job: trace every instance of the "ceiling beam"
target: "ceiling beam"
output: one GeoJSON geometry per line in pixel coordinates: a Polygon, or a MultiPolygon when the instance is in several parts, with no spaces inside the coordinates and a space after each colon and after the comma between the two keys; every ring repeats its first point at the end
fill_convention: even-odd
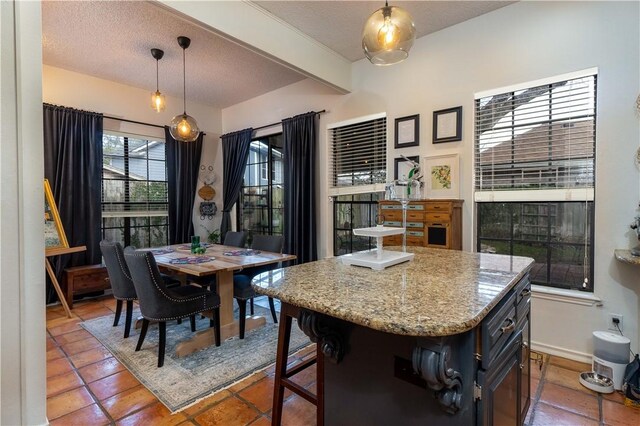
{"type": "Polygon", "coordinates": [[[190,21],[214,32],[253,51],[325,84],[343,93],[351,92],[351,62],[308,36],[249,1],[198,1],[158,0],[158,4],[179,14],[190,21]]]}

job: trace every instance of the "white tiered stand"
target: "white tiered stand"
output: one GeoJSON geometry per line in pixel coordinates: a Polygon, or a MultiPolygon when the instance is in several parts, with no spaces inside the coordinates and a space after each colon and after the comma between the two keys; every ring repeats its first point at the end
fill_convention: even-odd
{"type": "Polygon", "coordinates": [[[383,237],[386,236],[402,234],[405,232],[405,228],[393,227],[379,225],[375,227],[355,229],[353,229],[354,235],[372,237],[376,237],[376,249],[358,252],[341,256],[342,262],[347,265],[351,265],[367,267],[377,270],[382,270],[388,267],[404,262],[412,260],[415,254],[405,252],[405,246],[403,246],[403,252],[387,251],[383,251],[383,237]]]}

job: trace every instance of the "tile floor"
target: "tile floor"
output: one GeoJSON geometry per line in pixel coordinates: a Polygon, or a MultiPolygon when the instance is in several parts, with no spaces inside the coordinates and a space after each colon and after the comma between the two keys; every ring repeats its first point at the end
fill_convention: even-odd
{"type": "MultiPolygon", "coordinates": [[[[68,320],[60,306],[47,307],[47,415],[52,425],[226,425],[269,425],[273,382],[273,367],[253,375],[230,388],[222,391],[179,413],[173,415],[94,338],[78,325],[83,320],[114,313],[115,300],[107,296],[96,299],[76,302],[73,310],[75,317],[68,320]]],[[[640,426],[640,410],[626,407],[620,394],[601,395],[588,390],[580,385],[577,379],[577,372],[589,370],[588,365],[553,356],[542,355],[544,360],[541,370],[532,362],[532,401],[527,420],[527,425],[599,425],[640,426]]],[[[283,425],[314,425],[316,407],[296,395],[285,393],[283,425]]],[[[295,378],[299,383],[315,392],[315,368],[309,368],[295,378]]],[[[311,349],[299,354],[293,362],[297,362],[311,355],[311,349]]]]}

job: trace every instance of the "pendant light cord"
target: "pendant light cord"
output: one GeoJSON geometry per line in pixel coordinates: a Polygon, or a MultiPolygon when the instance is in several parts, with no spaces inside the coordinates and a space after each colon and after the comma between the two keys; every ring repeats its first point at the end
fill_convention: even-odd
{"type": "Polygon", "coordinates": [[[156,83],[157,81],[156,88],[156,92],[159,92],[159,71],[158,73],[159,63],[158,65],[159,60],[157,58],[156,60],[156,83]]]}
{"type": "Polygon", "coordinates": [[[183,107],[184,111],[183,114],[186,115],[186,64],[185,66],[186,59],[185,52],[186,50],[183,46],[183,107]]]}

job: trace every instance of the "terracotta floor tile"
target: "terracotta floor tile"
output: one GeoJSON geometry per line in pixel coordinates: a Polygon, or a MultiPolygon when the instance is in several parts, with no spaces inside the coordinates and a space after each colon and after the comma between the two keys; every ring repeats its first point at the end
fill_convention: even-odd
{"type": "Polygon", "coordinates": [[[312,383],[316,381],[317,373],[316,365],[314,364],[305,369],[294,376],[291,377],[292,381],[306,388],[308,386],[312,383]]]}
{"type": "Polygon", "coordinates": [[[83,386],[83,382],[79,375],[75,371],[71,371],[71,372],[55,376],[47,380],[47,398],[75,388],[83,386]]]}
{"type": "Polygon", "coordinates": [[[599,421],[599,410],[598,401],[596,397],[584,394],[578,391],[561,386],[552,383],[546,382],[543,387],[540,400],[545,403],[574,413],[578,413],[599,421]]]}
{"type": "Polygon", "coordinates": [[[94,401],[88,391],[83,386],[63,393],[47,399],[47,416],[49,420],[55,419],[62,416],[73,412],[94,403],[94,401]]]}
{"type": "Polygon", "coordinates": [[[71,355],[69,358],[77,369],[78,368],[94,363],[112,356],[110,352],[104,347],[100,346],[101,347],[94,348],[87,351],[81,352],[77,354],[71,355]]]}
{"type": "Polygon", "coordinates": [[[102,346],[102,345],[96,338],[92,337],[88,337],[88,338],[65,344],[62,344],[61,347],[67,355],[71,356],[79,353],[87,351],[94,348],[102,346]]]}
{"type": "Polygon", "coordinates": [[[47,328],[50,334],[55,337],[56,336],[67,333],[79,330],[83,330],[80,325],[81,320],[78,318],[66,319],[59,322],[55,320],[47,323],[47,328]],[[55,324],[51,327],[50,324],[55,324]],[[56,324],[61,323],[60,326],[56,324]]]}
{"type": "Polygon", "coordinates": [[[567,387],[593,396],[597,396],[597,393],[588,389],[580,384],[578,372],[553,365],[548,365],[546,370],[545,377],[546,381],[567,387]]]}
{"type": "Polygon", "coordinates": [[[184,412],[186,415],[190,416],[200,412],[212,405],[221,401],[226,398],[230,397],[233,394],[228,390],[223,390],[216,393],[185,409],[184,412]]]}
{"type": "Polygon", "coordinates": [[[53,349],[49,350],[47,350],[46,356],[46,360],[48,361],[52,361],[66,356],[64,352],[58,347],[54,347],[53,349]]]}
{"type": "Polygon", "coordinates": [[[636,426],[640,425],[640,409],[625,406],[625,405],[607,400],[602,401],[603,420],[605,425],[626,426],[636,426]]]}
{"type": "MultiPolygon", "coordinates": [[[[113,311],[103,306],[101,306],[89,311],[88,311],[84,313],[80,313],[78,314],[83,320],[87,320],[99,317],[113,315],[113,311]]],[[[122,316],[120,321],[124,321],[123,317],[122,316]]]]}
{"type": "Polygon", "coordinates": [[[58,347],[58,343],[51,337],[47,335],[46,340],[46,350],[48,351],[58,347]]]}
{"type": "Polygon", "coordinates": [[[531,426],[597,426],[599,423],[595,420],[586,418],[570,412],[556,408],[541,402],[537,404],[533,419],[531,426]]]}
{"type": "Polygon", "coordinates": [[[591,364],[584,363],[555,356],[549,356],[549,363],[560,367],[578,372],[583,372],[593,370],[591,364]]]}
{"type": "Polygon", "coordinates": [[[240,397],[253,404],[259,410],[264,413],[268,412],[272,407],[273,400],[274,378],[270,376],[262,379],[249,387],[238,393],[240,397]]]}
{"type": "Polygon", "coordinates": [[[124,418],[117,422],[117,426],[133,426],[142,425],[165,426],[170,426],[177,425],[185,421],[187,417],[182,413],[171,415],[170,411],[161,403],[159,402],[156,404],[152,405],[124,418]]]}
{"type": "Polygon", "coordinates": [[[542,373],[541,369],[540,369],[538,364],[536,364],[533,362],[531,362],[530,367],[530,373],[532,378],[537,378],[539,379],[541,377],[542,373]]]}
{"type": "Polygon", "coordinates": [[[530,384],[531,399],[535,398],[538,387],[540,383],[539,379],[533,378],[532,376],[530,384]]]}
{"type": "Polygon", "coordinates": [[[227,389],[230,391],[236,393],[244,389],[250,385],[263,378],[267,376],[264,371],[260,371],[249,376],[243,380],[227,389]]]}
{"type": "Polygon", "coordinates": [[[55,337],[55,341],[60,345],[62,345],[86,339],[93,336],[89,332],[84,329],[79,330],[70,332],[65,334],[59,335],[55,337]]]}
{"type": "Polygon", "coordinates": [[[296,395],[294,395],[286,400],[283,405],[282,426],[297,426],[301,425],[310,426],[316,425],[316,406],[296,395]]]}
{"type": "Polygon", "coordinates": [[[195,417],[196,422],[202,425],[206,425],[213,426],[217,425],[232,426],[244,426],[261,416],[259,412],[234,396],[226,399],[195,417]]]}
{"type": "Polygon", "coordinates": [[[49,321],[55,319],[63,318],[66,317],[66,313],[47,310],[46,313],[46,320],[49,321]]]}
{"type": "Polygon", "coordinates": [[[97,404],[93,404],[49,422],[51,426],[85,426],[89,425],[94,426],[101,426],[110,424],[110,421],[97,404]]]}
{"type": "MultiPolygon", "coordinates": [[[[102,302],[104,307],[105,307],[115,313],[117,301],[112,297],[108,298],[110,299],[105,300],[102,302]]],[[[126,304],[127,303],[123,302],[123,311],[125,308],[126,304]]]]}
{"type": "Polygon", "coordinates": [[[62,374],[67,373],[73,370],[73,366],[72,365],[67,358],[60,358],[47,362],[47,377],[48,379],[55,376],[62,374]]]}
{"type": "Polygon", "coordinates": [[[118,360],[113,357],[111,357],[83,367],[78,370],[78,371],[83,378],[87,383],[90,383],[124,370],[126,369],[118,360]]]}
{"type": "Polygon", "coordinates": [[[91,390],[100,401],[140,385],[140,383],[128,370],[124,370],[117,373],[93,382],[88,385],[91,390]]]}
{"type": "Polygon", "coordinates": [[[618,391],[614,391],[613,393],[606,394],[602,394],[603,399],[609,400],[610,401],[617,402],[622,404],[624,403],[625,397],[623,393],[618,391]]]}
{"type": "Polygon", "coordinates": [[[258,418],[258,419],[250,424],[250,426],[270,426],[271,424],[271,419],[263,416],[263,417],[258,418]]]}
{"type": "Polygon", "coordinates": [[[116,420],[120,419],[142,408],[152,404],[158,401],[156,397],[143,386],[141,385],[116,395],[101,402],[103,406],[112,418],[116,420]]]}

